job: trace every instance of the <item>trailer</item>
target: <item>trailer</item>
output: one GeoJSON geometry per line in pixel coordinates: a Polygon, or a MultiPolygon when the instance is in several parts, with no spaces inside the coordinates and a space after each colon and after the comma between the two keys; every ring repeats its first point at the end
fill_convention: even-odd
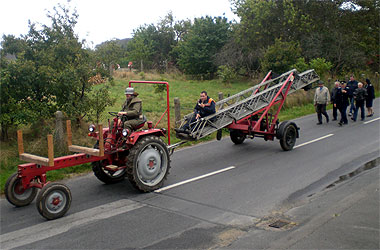
{"type": "Polygon", "coordinates": [[[300,89],[309,90],[313,84],[319,80],[319,77],[314,70],[310,70],[300,73],[294,69],[272,79],[272,72],[268,73],[261,83],[227,98],[219,101],[215,104],[217,111],[215,114],[202,118],[190,123],[193,114],[186,115],[183,120],[180,127],[189,122],[190,128],[189,134],[177,133],[177,137],[186,140],[198,140],[217,131],[217,139],[220,140],[223,128],[228,128],[232,142],[236,144],[242,144],[246,138],[262,137],[265,140],[270,140],[279,139],[282,149],[286,151],[290,150],[294,147],[296,140],[299,136],[299,129],[295,123],[290,121],[284,121],[279,123],[278,116],[280,111],[283,106],[288,95],[300,89]]]}
{"type": "MultiPolygon", "coordinates": [[[[129,81],[129,88],[134,84],[166,84],[167,100],[167,106],[159,120],[155,125],[145,117],[135,132],[126,130],[118,123],[118,119],[126,119],[115,112],[111,112],[115,126],[104,128],[101,124],[89,126],[89,135],[95,139],[95,145],[91,148],[72,144],[71,123],[69,119],[66,123],[68,149],[75,154],[54,158],[53,136],[48,134],[48,158],[25,153],[22,132],[18,130],[18,149],[20,159],[27,162],[18,166],[18,171],[8,178],[4,188],[6,199],[16,207],[28,206],[36,198],[37,211],[45,218],[49,220],[60,218],[66,214],[70,207],[72,199],[70,190],[65,184],[47,181],[46,172],[91,162],[94,174],[99,180],[107,184],[116,183],[128,178],[133,187],[142,192],[150,192],[162,187],[170,169],[170,157],[175,148],[189,140],[197,140],[217,131],[217,138],[221,139],[221,128],[229,128],[231,140],[236,144],[240,144],[248,137],[262,137],[266,140],[280,139],[280,144],[284,150],[291,150],[295,143],[295,139],[298,135],[298,128],[294,122],[283,122],[279,124],[277,117],[285,101],[287,95],[299,89],[309,89],[313,83],[320,79],[313,69],[299,74],[294,69],[271,80],[271,71],[260,84],[220,101],[216,103],[218,110],[214,115],[197,120],[192,126],[192,131],[188,134],[177,134],[177,138],[184,139],[176,144],[171,144],[170,127],[169,82],[147,81],[129,81]],[[167,128],[156,128],[166,113],[167,117],[167,128]],[[276,107],[277,111],[273,115],[268,112],[276,107]],[[168,137],[168,145],[163,141],[162,137],[168,137]],[[147,129],[140,130],[143,126],[147,124],[147,129]]],[[[191,118],[190,114],[185,116],[182,125],[191,118]]]]}

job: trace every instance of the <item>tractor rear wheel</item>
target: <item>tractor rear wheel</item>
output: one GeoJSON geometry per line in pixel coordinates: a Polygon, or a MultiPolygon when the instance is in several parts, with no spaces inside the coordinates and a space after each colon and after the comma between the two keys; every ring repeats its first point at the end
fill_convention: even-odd
{"type": "Polygon", "coordinates": [[[72,198],[71,193],[69,189],[66,185],[58,183],[49,183],[43,187],[38,196],[36,200],[37,209],[40,214],[47,219],[50,220],[56,219],[64,216],[69,209],[71,204],[72,198]]]}
{"type": "Polygon", "coordinates": [[[238,130],[232,130],[230,131],[230,135],[231,141],[235,144],[242,144],[246,138],[246,135],[240,131],[238,130]]]}
{"type": "MultiPolygon", "coordinates": [[[[126,167],[120,170],[113,171],[112,168],[106,168],[109,166],[113,166],[112,162],[111,164],[106,158],[105,160],[94,162],[92,164],[92,169],[94,173],[94,174],[98,179],[106,184],[111,184],[119,182],[123,180],[124,180],[127,171],[126,167]]],[[[97,142],[94,147],[94,148],[98,148],[98,142],[97,142]]]]}
{"type": "Polygon", "coordinates": [[[20,178],[18,178],[18,175],[19,174],[15,173],[11,176],[10,176],[6,182],[4,191],[5,193],[6,199],[12,204],[17,207],[27,206],[28,205],[33,201],[37,194],[37,188],[33,187],[25,190],[23,187],[22,183],[20,178]]]}
{"type": "Polygon", "coordinates": [[[161,187],[169,172],[170,166],[170,156],[166,145],[158,136],[145,136],[138,141],[130,150],[128,157],[127,166],[128,172],[127,176],[131,184],[137,189],[143,192],[151,192],[161,187]]]}

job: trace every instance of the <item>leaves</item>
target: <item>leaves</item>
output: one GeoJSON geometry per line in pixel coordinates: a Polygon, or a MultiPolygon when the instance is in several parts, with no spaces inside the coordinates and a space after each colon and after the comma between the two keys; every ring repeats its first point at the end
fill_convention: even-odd
{"type": "Polygon", "coordinates": [[[178,46],[176,49],[179,55],[178,62],[180,68],[186,73],[192,75],[198,75],[209,76],[217,71],[217,67],[214,63],[215,54],[219,52],[222,47],[226,44],[230,37],[230,24],[226,18],[218,17],[214,18],[208,16],[194,19],[194,23],[190,28],[188,34],[185,35],[183,41],[179,42],[178,46]]]}
{"type": "Polygon", "coordinates": [[[30,24],[28,34],[16,39],[12,36],[3,36],[1,55],[1,115],[0,119],[2,128],[22,124],[30,124],[47,118],[54,117],[54,111],[61,110],[69,116],[80,117],[87,109],[85,92],[90,91],[91,85],[88,81],[92,73],[92,61],[88,51],[83,48],[74,31],[77,18],[77,14],[59,5],[59,8],[54,8],[54,13],[47,14],[51,21],[51,26],[30,24]],[[16,58],[10,61],[4,57],[8,54],[13,54],[16,58]]]}

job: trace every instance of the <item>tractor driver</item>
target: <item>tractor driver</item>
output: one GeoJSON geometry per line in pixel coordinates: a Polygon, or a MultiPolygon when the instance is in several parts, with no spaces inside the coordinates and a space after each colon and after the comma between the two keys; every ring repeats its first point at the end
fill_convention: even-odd
{"type": "Polygon", "coordinates": [[[194,109],[194,113],[192,116],[182,128],[176,129],[175,128],[176,132],[189,134],[191,129],[190,125],[200,118],[202,118],[213,114],[216,112],[215,107],[215,101],[211,98],[208,96],[206,91],[202,91],[200,94],[200,98],[197,103],[194,109]]]}
{"type": "MultiPolygon", "coordinates": [[[[145,120],[143,120],[142,109],[142,100],[136,96],[139,94],[136,92],[134,92],[134,88],[128,87],[125,91],[126,99],[125,103],[122,105],[122,109],[118,114],[119,116],[123,115],[127,117],[127,119],[128,120],[124,121],[124,128],[126,128],[130,131],[132,131],[145,120]]],[[[121,122],[120,119],[119,122],[121,122]]]]}

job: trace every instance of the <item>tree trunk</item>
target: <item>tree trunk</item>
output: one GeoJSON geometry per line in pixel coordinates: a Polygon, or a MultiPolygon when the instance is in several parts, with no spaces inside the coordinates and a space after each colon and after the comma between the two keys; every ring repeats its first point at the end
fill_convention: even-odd
{"type": "Polygon", "coordinates": [[[8,126],[2,124],[1,127],[1,141],[7,141],[9,139],[8,134],[8,126]]]}

